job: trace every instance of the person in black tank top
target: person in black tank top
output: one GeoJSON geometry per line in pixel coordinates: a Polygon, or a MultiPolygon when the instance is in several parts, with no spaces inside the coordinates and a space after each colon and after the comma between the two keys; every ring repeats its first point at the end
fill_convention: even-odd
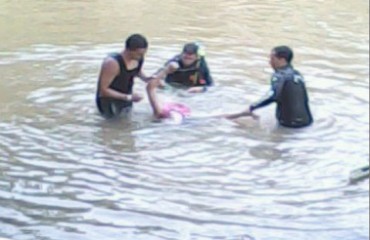
{"type": "Polygon", "coordinates": [[[133,103],[139,102],[143,99],[141,95],[133,92],[134,78],[138,77],[146,82],[150,79],[144,75],[142,71],[142,67],[144,62],[144,57],[148,47],[148,43],[144,36],[137,34],[133,34],[126,41],[126,48],[120,53],[115,53],[108,56],[103,63],[98,82],[96,94],[96,101],[97,107],[101,115],[106,118],[112,118],[121,115],[122,113],[130,111],[133,103]]]}
{"type": "MultiPolygon", "coordinates": [[[[213,80],[211,74],[204,56],[198,44],[194,43],[189,43],[184,46],[182,53],[169,60],[164,67],[158,70],[154,77],[158,79],[165,79],[165,83],[177,88],[183,88],[188,90],[188,92],[193,93],[205,92],[209,86],[213,86],[213,80]]],[[[162,88],[164,85],[162,83],[162,88]]]]}
{"type": "Polygon", "coordinates": [[[313,118],[310,110],[308,94],[306,88],[303,77],[299,72],[295,70],[291,64],[293,57],[293,52],[288,46],[280,46],[273,49],[270,58],[270,65],[275,71],[271,79],[271,89],[265,98],[256,103],[251,105],[248,110],[237,114],[227,115],[226,118],[233,119],[245,116],[253,116],[253,111],[266,106],[274,102],[277,102],[276,117],[280,125],[291,128],[299,128],[308,126],[313,123],[313,118]]]}

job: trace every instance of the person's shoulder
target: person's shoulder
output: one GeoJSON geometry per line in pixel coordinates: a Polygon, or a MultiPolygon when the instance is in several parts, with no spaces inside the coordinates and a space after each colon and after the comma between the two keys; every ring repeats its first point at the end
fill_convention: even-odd
{"type": "Polygon", "coordinates": [[[117,60],[114,56],[108,55],[103,61],[103,65],[106,66],[112,66],[116,65],[118,66],[119,64],[117,60]]]}
{"type": "Polygon", "coordinates": [[[295,69],[293,69],[294,76],[295,75],[297,75],[302,76],[301,72],[295,69]]]}
{"type": "Polygon", "coordinates": [[[271,77],[271,81],[272,83],[280,81],[285,79],[284,72],[280,71],[275,71],[272,75],[271,77]]]}
{"type": "Polygon", "coordinates": [[[290,66],[282,71],[281,70],[283,80],[281,81],[294,81],[292,82],[296,83],[304,84],[304,78],[301,73],[292,66],[290,66]]]}
{"type": "Polygon", "coordinates": [[[300,75],[302,74],[292,65],[290,65],[284,69],[283,71],[285,74],[289,74],[300,75]]]}
{"type": "Polygon", "coordinates": [[[108,62],[111,63],[115,62],[118,63],[118,62],[122,57],[120,53],[112,52],[113,53],[108,53],[104,59],[103,61],[104,63],[108,62]]]}
{"type": "Polygon", "coordinates": [[[113,53],[108,53],[104,60],[107,60],[119,62],[121,58],[123,61],[123,58],[121,54],[116,52],[111,52],[113,53]]]}
{"type": "Polygon", "coordinates": [[[102,69],[105,70],[113,72],[119,71],[119,64],[116,58],[110,55],[109,55],[103,60],[102,69]]]}
{"type": "Polygon", "coordinates": [[[207,65],[207,62],[206,57],[202,56],[199,58],[200,63],[206,65],[207,65]]]}
{"type": "Polygon", "coordinates": [[[297,82],[304,82],[304,78],[300,71],[299,71],[296,69],[292,67],[291,69],[294,81],[297,82]]]}
{"type": "Polygon", "coordinates": [[[287,80],[295,78],[295,76],[302,76],[299,71],[296,70],[292,67],[294,66],[290,66],[285,68],[277,70],[272,76],[278,79],[287,80]]]}

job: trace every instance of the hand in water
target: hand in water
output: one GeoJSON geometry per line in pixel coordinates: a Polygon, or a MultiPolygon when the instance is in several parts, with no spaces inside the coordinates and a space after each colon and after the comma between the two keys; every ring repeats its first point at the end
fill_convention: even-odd
{"type": "Polygon", "coordinates": [[[132,102],[141,102],[139,101],[143,100],[143,98],[140,94],[134,93],[132,96],[132,102]]]}
{"type": "Polygon", "coordinates": [[[229,120],[235,120],[241,117],[251,117],[255,120],[259,120],[260,118],[260,117],[252,112],[248,111],[244,112],[240,114],[226,114],[218,116],[221,118],[225,118],[229,120]]]}
{"type": "Polygon", "coordinates": [[[250,111],[246,111],[244,116],[247,117],[251,117],[255,120],[259,120],[261,118],[259,116],[254,113],[250,111]]]}
{"type": "Polygon", "coordinates": [[[167,85],[166,84],[164,81],[160,80],[159,83],[158,88],[164,90],[169,89],[171,88],[167,85]]]}
{"type": "Polygon", "coordinates": [[[255,120],[259,120],[260,118],[260,117],[252,112],[253,113],[249,113],[252,114],[250,116],[255,120]]]}
{"type": "Polygon", "coordinates": [[[204,91],[203,88],[204,87],[193,87],[189,89],[188,88],[187,92],[192,94],[197,93],[202,93],[204,91]]]}

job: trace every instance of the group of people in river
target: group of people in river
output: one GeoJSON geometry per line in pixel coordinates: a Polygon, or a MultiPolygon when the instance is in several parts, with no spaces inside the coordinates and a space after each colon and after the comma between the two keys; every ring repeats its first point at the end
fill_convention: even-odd
{"type": "MultiPolygon", "coordinates": [[[[202,94],[215,84],[201,47],[196,43],[187,43],[179,54],[166,62],[155,74],[148,76],[142,70],[146,53],[149,46],[147,39],[142,34],[133,34],[127,38],[125,48],[119,53],[111,54],[104,59],[101,69],[97,87],[96,100],[97,107],[101,115],[108,119],[117,117],[130,112],[134,104],[143,100],[143,96],[133,91],[135,77],[139,78],[147,84],[146,91],[155,117],[159,119],[170,118],[175,114],[185,117],[190,116],[190,110],[185,104],[161,103],[157,96],[157,90],[169,86],[184,89],[191,94],[202,94]]],[[[292,63],[294,55],[292,49],[287,46],[278,46],[273,48],[270,54],[270,64],[274,71],[271,78],[271,87],[266,96],[259,101],[251,105],[245,110],[239,113],[223,115],[219,117],[230,119],[235,119],[243,117],[255,117],[255,111],[272,103],[276,103],[276,117],[280,125],[291,128],[299,128],[311,125],[313,120],[309,105],[309,99],[303,76],[293,67],[292,63]]]]}

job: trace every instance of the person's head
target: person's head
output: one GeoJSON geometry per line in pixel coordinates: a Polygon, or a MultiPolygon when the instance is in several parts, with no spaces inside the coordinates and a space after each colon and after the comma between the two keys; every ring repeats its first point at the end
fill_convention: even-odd
{"type": "Polygon", "coordinates": [[[126,43],[126,49],[125,49],[128,54],[132,59],[139,60],[143,58],[148,48],[148,43],[145,37],[139,34],[134,34],[127,38],[126,43]]]}
{"type": "Polygon", "coordinates": [[[270,57],[270,64],[273,69],[278,69],[286,66],[291,64],[292,61],[294,56],[293,52],[291,48],[287,46],[279,46],[272,49],[270,57]]]}
{"type": "Polygon", "coordinates": [[[182,63],[186,66],[189,66],[193,64],[197,61],[199,57],[198,53],[199,47],[196,43],[187,43],[183,48],[182,54],[181,55],[181,59],[182,63]]]}

